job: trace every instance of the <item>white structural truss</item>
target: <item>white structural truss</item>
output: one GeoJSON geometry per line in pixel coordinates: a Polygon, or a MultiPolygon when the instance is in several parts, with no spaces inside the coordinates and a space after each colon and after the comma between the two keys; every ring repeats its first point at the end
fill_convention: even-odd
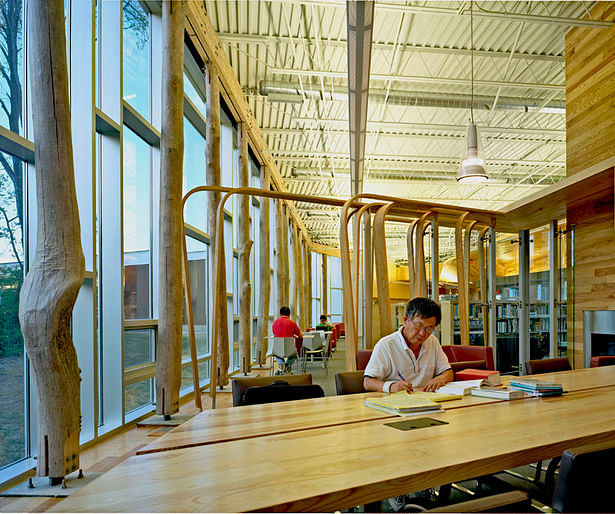
{"type": "MultiPolygon", "coordinates": [[[[367,122],[362,177],[353,177],[355,155],[351,156],[351,138],[357,127],[349,126],[349,87],[357,77],[349,76],[347,13],[346,0],[227,1],[205,0],[205,6],[290,192],[341,198],[350,197],[352,180],[362,183],[362,191],[476,208],[498,209],[565,177],[565,34],[574,26],[609,28],[611,23],[600,20],[600,12],[589,15],[595,2],[565,1],[516,2],[512,1],[474,2],[474,97],[470,93],[470,2],[421,1],[375,2],[369,41],[358,42],[371,48],[367,122]],[[464,185],[455,181],[464,147],[470,106],[480,133],[480,144],[490,180],[486,184],[464,185]]],[[[299,210],[314,241],[329,245],[337,241],[337,212],[326,212],[306,204],[299,210]]],[[[404,245],[391,241],[392,258],[405,260],[404,245]]],[[[444,254],[450,249],[447,235],[443,234],[440,251],[444,254]]],[[[391,231],[392,239],[405,239],[404,231],[391,231]]]]}

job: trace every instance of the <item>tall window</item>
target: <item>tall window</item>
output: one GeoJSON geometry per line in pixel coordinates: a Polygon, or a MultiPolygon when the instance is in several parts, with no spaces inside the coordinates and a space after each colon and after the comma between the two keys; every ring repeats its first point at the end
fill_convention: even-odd
{"type": "MultiPolygon", "coordinates": [[[[0,124],[15,133],[22,134],[23,82],[23,0],[0,0],[0,46],[2,50],[0,54],[0,68],[2,72],[0,76],[0,124]]],[[[12,171],[5,167],[5,171],[10,175],[12,171]]]]}
{"type": "Polygon", "coordinates": [[[135,0],[123,0],[123,99],[132,106],[146,119],[150,120],[150,45],[151,31],[149,14],[144,10],[139,1],[135,0]]]}
{"type": "Polygon", "coordinates": [[[151,259],[150,243],[151,225],[150,200],[150,151],[148,145],[125,126],[124,131],[124,149],[123,153],[124,165],[124,262],[125,269],[124,300],[124,319],[148,319],[151,315],[150,289],[151,259]]]}
{"type": "Polygon", "coordinates": [[[24,348],[18,317],[19,294],[24,275],[24,261],[22,227],[22,196],[17,194],[16,182],[22,184],[23,164],[20,160],[0,152],[0,385],[0,468],[26,456],[25,431],[24,348]]]}

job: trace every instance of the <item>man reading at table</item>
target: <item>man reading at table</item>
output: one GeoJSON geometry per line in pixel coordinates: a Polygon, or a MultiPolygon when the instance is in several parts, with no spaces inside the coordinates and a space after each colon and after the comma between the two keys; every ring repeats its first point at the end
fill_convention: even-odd
{"type": "Polygon", "coordinates": [[[403,326],[397,331],[379,340],[374,349],[364,372],[364,388],[368,391],[378,391],[391,392],[420,390],[427,391],[435,391],[441,386],[455,379],[447,358],[433,332],[441,320],[441,310],[439,305],[430,299],[417,297],[407,303],[403,326]]]}
{"type": "MultiPolygon", "coordinates": [[[[280,317],[275,320],[272,325],[272,332],[275,337],[295,337],[295,346],[297,350],[297,354],[301,355],[303,338],[303,334],[299,327],[294,321],[290,319],[290,308],[286,306],[282,306],[280,310],[280,317]]],[[[279,367],[278,374],[286,373],[290,373],[292,369],[292,366],[298,355],[290,356],[285,364],[283,359],[276,357],[279,367]]]]}

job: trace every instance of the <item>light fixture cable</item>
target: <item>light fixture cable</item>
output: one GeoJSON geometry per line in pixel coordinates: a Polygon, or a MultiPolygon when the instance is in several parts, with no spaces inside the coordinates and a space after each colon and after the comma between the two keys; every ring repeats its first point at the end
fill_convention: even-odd
{"type": "Polygon", "coordinates": [[[471,25],[470,29],[471,35],[471,123],[474,124],[473,111],[473,95],[474,89],[473,90],[474,67],[474,63],[473,54],[474,50],[473,37],[473,1],[470,1],[470,17],[471,25]]]}

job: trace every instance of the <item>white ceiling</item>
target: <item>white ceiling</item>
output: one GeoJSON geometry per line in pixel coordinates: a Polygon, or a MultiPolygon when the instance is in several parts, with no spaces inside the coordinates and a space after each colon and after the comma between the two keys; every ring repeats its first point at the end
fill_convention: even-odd
{"type": "MultiPolygon", "coordinates": [[[[477,2],[473,3],[474,61],[474,118],[480,130],[482,150],[490,180],[483,185],[461,185],[455,179],[465,145],[465,133],[470,114],[471,97],[470,2],[387,2],[375,2],[364,182],[364,191],[406,198],[478,208],[498,209],[566,176],[564,36],[571,27],[587,22],[593,2],[477,2]]],[[[346,35],[346,1],[223,1],[205,0],[207,10],[290,192],[347,199],[350,192],[346,35]]],[[[320,207],[300,205],[302,217],[315,242],[337,245],[337,211],[324,212],[320,207]]],[[[405,260],[404,230],[397,230],[399,242],[391,245],[391,258],[405,260]]],[[[449,234],[442,234],[443,253],[450,252],[449,234]]]]}

